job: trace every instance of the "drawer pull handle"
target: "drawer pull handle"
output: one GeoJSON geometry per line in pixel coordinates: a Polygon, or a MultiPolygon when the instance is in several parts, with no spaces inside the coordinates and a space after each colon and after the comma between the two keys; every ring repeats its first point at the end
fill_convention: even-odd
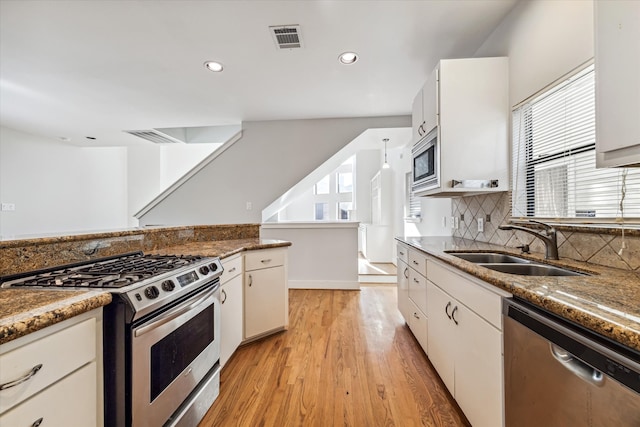
{"type": "Polygon", "coordinates": [[[263,263],[268,263],[272,261],[272,259],[264,259],[260,261],[263,263]]]}
{"type": "Polygon", "coordinates": [[[3,390],[14,387],[27,381],[37,374],[37,372],[41,369],[43,365],[41,364],[37,364],[39,365],[34,366],[29,372],[22,377],[16,380],[5,383],[0,385],[0,390],[3,390]]]}
{"type": "Polygon", "coordinates": [[[413,280],[415,283],[419,283],[419,280],[415,278],[413,278],[413,280]]]}
{"type": "Polygon", "coordinates": [[[418,314],[414,312],[413,315],[415,318],[419,319],[421,318],[417,315],[418,314]]]}
{"type": "Polygon", "coordinates": [[[413,260],[412,259],[413,264],[418,265],[420,264],[416,261],[414,260],[413,260]]]}
{"type": "Polygon", "coordinates": [[[234,273],[232,272],[236,271],[236,267],[234,267],[230,269],[229,272],[230,273],[234,273]]]}
{"type": "Polygon", "coordinates": [[[227,298],[227,295],[224,289],[221,292],[222,296],[225,297],[221,300],[221,304],[224,304],[227,298]]]}
{"type": "Polygon", "coordinates": [[[402,256],[406,255],[405,254],[405,253],[401,251],[398,253],[402,256]]]}
{"type": "Polygon", "coordinates": [[[449,307],[451,306],[451,302],[448,302],[445,308],[445,312],[448,318],[451,320],[452,318],[448,311],[449,307]]]}
{"type": "Polygon", "coordinates": [[[451,314],[451,318],[457,326],[458,324],[458,322],[455,317],[455,314],[459,307],[455,306],[451,314]]]}
{"type": "Polygon", "coordinates": [[[40,418],[34,422],[32,423],[31,427],[38,427],[42,424],[43,420],[42,416],[41,418],[40,418]]]}

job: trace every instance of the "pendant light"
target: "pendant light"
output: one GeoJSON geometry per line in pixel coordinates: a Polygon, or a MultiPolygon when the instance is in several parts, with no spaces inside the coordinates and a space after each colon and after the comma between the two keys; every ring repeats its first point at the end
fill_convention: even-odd
{"type": "Polygon", "coordinates": [[[390,167],[389,163],[387,161],[387,143],[389,140],[388,138],[384,138],[383,140],[384,146],[384,162],[382,168],[385,169],[389,169],[390,167]]]}

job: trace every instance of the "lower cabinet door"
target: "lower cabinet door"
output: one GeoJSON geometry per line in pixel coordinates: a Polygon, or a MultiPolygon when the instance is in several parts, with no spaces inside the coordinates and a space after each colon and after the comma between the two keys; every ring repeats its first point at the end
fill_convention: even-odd
{"type": "Polygon", "coordinates": [[[450,318],[454,306],[455,300],[431,282],[427,282],[427,304],[430,317],[428,325],[428,355],[430,360],[451,394],[455,396],[454,372],[455,366],[455,352],[457,352],[455,323],[450,318]]]}
{"type": "Polygon", "coordinates": [[[240,344],[243,338],[243,298],[242,275],[238,275],[221,286],[221,348],[220,361],[222,368],[240,344]]]}
{"type": "Polygon", "coordinates": [[[497,329],[473,312],[461,304],[457,304],[457,309],[455,315],[458,324],[456,328],[458,348],[455,352],[455,399],[471,423],[475,427],[490,427],[503,425],[503,377],[502,333],[497,329]]]}
{"type": "Polygon", "coordinates": [[[428,348],[428,321],[427,317],[417,306],[413,301],[409,300],[410,310],[410,316],[408,322],[409,327],[426,354],[428,354],[427,350],[428,348]]]}
{"type": "Polygon", "coordinates": [[[249,271],[245,273],[245,284],[244,288],[245,308],[244,314],[245,318],[245,340],[276,329],[284,328],[287,322],[286,304],[287,298],[287,291],[284,265],[260,270],[249,271]]]}
{"type": "Polygon", "coordinates": [[[403,261],[398,258],[397,275],[397,290],[398,308],[404,319],[408,324],[411,314],[411,305],[409,299],[409,266],[403,261]]]}
{"type": "Polygon", "coordinates": [[[10,427],[39,425],[46,426],[97,426],[97,400],[96,363],[92,362],[59,381],[0,416],[0,425],[10,427]]]}

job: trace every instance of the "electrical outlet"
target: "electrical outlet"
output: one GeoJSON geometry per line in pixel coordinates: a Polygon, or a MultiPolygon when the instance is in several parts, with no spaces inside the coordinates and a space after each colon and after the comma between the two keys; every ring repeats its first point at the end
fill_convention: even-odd
{"type": "Polygon", "coordinates": [[[478,217],[477,220],[478,232],[484,232],[484,220],[482,217],[478,217]]]}
{"type": "Polygon", "coordinates": [[[252,202],[246,202],[246,210],[252,210],[252,202]]]}
{"type": "Polygon", "coordinates": [[[453,229],[457,230],[458,228],[459,230],[459,219],[458,217],[454,217],[453,225],[453,229]]]}
{"type": "Polygon", "coordinates": [[[1,211],[15,211],[15,204],[13,203],[2,203],[1,206],[1,211]]]}
{"type": "Polygon", "coordinates": [[[490,214],[486,214],[485,221],[487,223],[491,222],[491,216],[490,214]]]}

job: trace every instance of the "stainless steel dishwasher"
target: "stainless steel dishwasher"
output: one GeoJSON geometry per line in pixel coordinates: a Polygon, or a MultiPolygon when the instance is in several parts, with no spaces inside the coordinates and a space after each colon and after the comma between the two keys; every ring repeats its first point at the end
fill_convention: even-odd
{"type": "Polygon", "coordinates": [[[640,426],[640,353],[614,342],[522,301],[506,298],[503,307],[504,331],[505,427],[635,426],[640,426]]]}

